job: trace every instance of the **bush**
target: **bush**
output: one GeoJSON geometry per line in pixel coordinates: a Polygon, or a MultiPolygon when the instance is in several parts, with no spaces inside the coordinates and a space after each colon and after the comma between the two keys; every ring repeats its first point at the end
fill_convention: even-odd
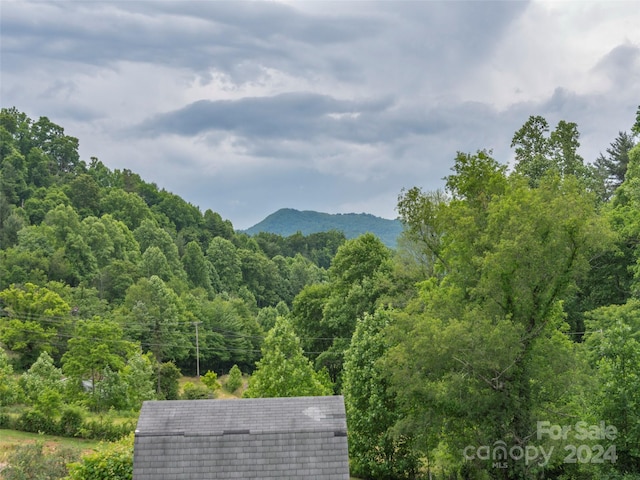
{"type": "Polygon", "coordinates": [[[77,463],[73,463],[69,465],[69,475],[66,480],[132,480],[133,476],[133,453],[134,435],[132,434],[116,442],[102,445],[97,452],[83,457],[81,461],[77,463]]]}
{"type": "Polygon", "coordinates": [[[13,428],[13,424],[11,416],[8,413],[4,412],[0,412],[0,428],[5,429],[11,429],[13,428]]]}
{"type": "Polygon", "coordinates": [[[54,420],[37,410],[27,410],[18,417],[16,428],[23,431],[35,433],[56,434],[57,432],[57,426],[54,420]]]}
{"type": "Polygon", "coordinates": [[[190,382],[186,382],[183,386],[183,393],[181,398],[185,400],[209,399],[214,398],[213,391],[204,385],[198,384],[197,385],[190,382]]]}
{"type": "Polygon", "coordinates": [[[233,365],[229,373],[227,380],[225,384],[225,388],[231,393],[235,392],[239,388],[242,386],[242,373],[237,365],[233,365]]]}
{"type": "Polygon", "coordinates": [[[116,441],[133,432],[135,428],[135,422],[127,422],[120,424],[115,424],[111,422],[107,422],[102,420],[92,420],[85,422],[79,432],[79,436],[83,438],[110,441],[116,441]]]}
{"type": "Polygon", "coordinates": [[[205,375],[201,378],[202,383],[207,386],[210,390],[214,392],[222,387],[221,386],[217,379],[217,374],[212,371],[207,371],[205,375]]]}
{"type": "Polygon", "coordinates": [[[60,435],[68,437],[75,437],[80,435],[84,422],[84,411],[79,407],[68,407],[63,410],[58,423],[58,431],[60,435]]]}
{"type": "Polygon", "coordinates": [[[28,479],[47,480],[55,480],[64,478],[68,474],[67,464],[78,460],[79,456],[78,452],[68,448],[61,448],[53,452],[44,453],[43,442],[38,442],[34,444],[26,444],[18,446],[9,456],[7,460],[7,465],[2,471],[2,477],[6,480],[24,480],[28,479]]]}

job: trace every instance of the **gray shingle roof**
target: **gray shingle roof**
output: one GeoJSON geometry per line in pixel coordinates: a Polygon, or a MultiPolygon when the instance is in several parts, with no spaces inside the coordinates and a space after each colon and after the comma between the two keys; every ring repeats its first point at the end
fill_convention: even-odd
{"type": "Polygon", "coordinates": [[[343,396],[325,397],[302,397],[226,400],[157,401],[144,402],[136,431],[134,455],[134,480],[193,480],[238,478],[249,479],[290,479],[345,480],[349,479],[345,413],[343,396]]]}

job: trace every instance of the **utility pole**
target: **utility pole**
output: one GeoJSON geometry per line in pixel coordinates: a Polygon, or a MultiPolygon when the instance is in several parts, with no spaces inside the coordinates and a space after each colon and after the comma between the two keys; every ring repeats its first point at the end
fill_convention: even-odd
{"type": "Polygon", "coordinates": [[[202,323],[203,322],[192,322],[195,326],[196,340],[196,351],[197,371],[197,377],[200,378],[200,374],[199,355],[199,342],[198,329],[198,325],[202,323]]]}

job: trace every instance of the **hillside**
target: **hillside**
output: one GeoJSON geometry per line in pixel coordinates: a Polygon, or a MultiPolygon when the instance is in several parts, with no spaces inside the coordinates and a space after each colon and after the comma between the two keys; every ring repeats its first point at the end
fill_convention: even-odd
{"type": "Polygon", "coordinates": [[[363,213],[331,214],[312,211],[300,211],[288,208],[283,208],[268,216],[262,221],[246,230],[245,233],[252,235],[262,232],[274,233],[285,237],[300,232],[305,235],[333,230],[342,231],[348,239],[355,238],[367,232],[373,233],[387,246],[395,248],[398,237],[402,231],[402,223],[398,220],[390,220],[363,213]]]}

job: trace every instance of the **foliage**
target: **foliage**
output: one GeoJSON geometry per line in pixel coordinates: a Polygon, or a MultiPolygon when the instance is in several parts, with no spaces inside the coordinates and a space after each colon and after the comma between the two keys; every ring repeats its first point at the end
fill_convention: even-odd
{"type": "Polygon", "coordinates": [[[14,404],[18,402],[22,394],[21,390],[15,377],[13,368],[5,351],[0,347],[0,407],[14,404]]]}
{"type": "Polygon", "coordinates": [[[62,410],[59,421],[58,432],[61,435],[67,437],[75,437],[80,435],[85,421],[85,413],[82,408],[75,406],[67,406],[62,410]]]}
{"type": "Polygon", "coordinates": [[[366,478],[413,478],[417,472],[418,460],[409,450],[410,441],[402,434],[394,431],[395,424],[400,418],[395,396],[390,388],[380,361],[388,347],[382,334],[383,330],[389,325],[390,317],[388,313],[379,310],[372,314],[366,314],[357,325],[349,347],[345,354],[344,377],[343,391],[349,428],[348,435],[349,454],[352,474],[366,478]]]}
{"type": "Polygon", "coordinates": [[[240,369],[235,363],[230,370],[227,379],[225,383],[225,389],[231,393],[237,391],[242,385],[242,374],[240,369]]]}
{"type": "Polygon", "coordinates": [[[150,400],[155,399],[154,376],[153,362],[150,353],[142,355],[139,351],[128,357],[126,364],[120,373],[121,382],[127,387],[126,396],[126,409],[137,411],[141,408],[142,404],[145,400],[150,400]]]}
{"type": "Polygon", "coordinates": [[[616,441],[618,464],[623,471],[640,474],[640,393],[636,387],[640,381],[640,300],[632,299],[625,304],[602,307],[587,314],[585,343],[589,348],[592,362],[598,373],[598,379],[602,386],[598,396],[597,410],[600,419],[616,427],[618,434],[616,441]]]}
{"type": "Polygon", "coordinates": [[[201,378],[202,383],[213,392],[214,392],[222,387],[218,381],[218,378],[216,373],[212,371],[207,371],[205,375],[201,378]]]}
{"type": "Polygon", "coordinates": [[[80,462],[72,463],[69,466],[69,474],[66,480],[131,480],[133,477],[133,454],[134,436],[131,434],[116,442],[104,444],[95,453],[84,456],[80,462]]]}
{"type": "Polygon", "coordinates": [[[185,400],[210,399],[214,398],[214,391],[207,386],[202,384],[195,384],[192,382],[186,382],[183,386],[183,392],[181,398],[185,400]]]}
{"type": "Polygon", "coordinates": [[[173,362],[166,362],[161,364],[156,365],[157,388],[156,392],[158,399],[175,400],[179,398],[179,379],[181,375],[180,371],[173,362]]]}
{"type": "MultiPolygon", "coordinates": [[[[605,246],[611,235],[597,215],[595,200],[571,174],[561,178],[553,173],[539,177],[533,189],[516,174],[507,179],[503,169],[486,155],[479,153],[472,163],[461,157],[447,183],[453,200],[432,211],[435,228],[442,232],[433,270],[436,274],[421,285],[420,296],[398,323],[388,330],[392,347],[385,359],[404,417],[398,427],[409,425],[421,442],[425,457],[431,459],[442,446],[453,454],[470,444],[490,445],[498,439],[518,446],[535,432],[537,416],[544,412],[568,415],[585,414],[571,398],[579,398],[584,390],[585,373],[572,349],[571,343],[562,333],[567,330],[562,302],[575,292],[576,281],[588,270],[588,260],[605,246]],[[545,352],[555,352],[552,361],[545,352]],[[440,434],[446,424],[446,434],[440,434]]],[[[504,473],[511,478],[533,478],[539,473],[532,467],[513,462],[504,473]]],[[[464,467],[479,472],[491,466],[477,463],[464,467]]],[[[417,215],[406,215],[406,221],[425,221],[417,215]]],[[[430,242],[424,248],[433,251],[430,242]]]]}
{"type": "MultiPolygon", "coordinates": [[[[579,153],[580,134],[575,123],[561,119],[552,130],[545,118],[533,116],[511,138],[516,157],[513,172],[485,150],[457,154],[443,191],[425,192],[417,186],[401,191],[397,209],[404,231],[394,253],[372,234],[349,238],[337,230],[309,233],[298,227],[286,234],[234,232],[233,225],[211,209],[205,212],[127,169],[111,170],[95,157],[81,161],[77,141],[45,117],[33,120],[13,107],[0,111],[0,401],[11,405],[11,413],[0,414],[0,424],[103,438],[118,438],[134,428],[132,423],[116,424],[109,419],[83,420],[75,405],[136,411],[147,398],[178,398],[180,370],[193,374],[198,360],[205,371],[242,370],[248,373],[257,365],[250,387],[271,394],[328,393],[328,371],[336,392],[341,391],[345,351],[348,359],[344,390],[352,419],[359,417],[351,434],[360,464],[398,476],[414,467],[398,460],[420,458],[422,475],[474,478],[619,478],[637,476],[637,344],[636,305],[640,290],[640,168],[639,125],[618,136],[592,166],[579,153]],[[589,463],[568,465],[554,457],[543,472],[537,467],[496,469],[482,460],[465,461],[460,453],[467,445],[502,441],[518,447],[534,434],[536,419],[564,425],[567,419],[608,422],[619,427],[619,463],[600,468],[589,463]],[[92,395],[79,389],[79,380],[94,376],[92,395]],[[74,377],[62,383],[59,366],[74,377]],[[370,436],[357,440],[358,431],[370,431],[370,436]],[[199,327],[197,351],[194,325],[199,327]]],[[[366,216],[341,215],[339,219],[353,224],[366,216]]],[[[188,396],[200,396],[204,392],[187,388],[188,396]]],[[[540,445],[562,447],[546,439],[540,445]]]]}
{"type": "MultiPolygon", "coordinates": [[[[134,352],[137,346],[123,339],[122,331],[117,323],[97,317],[87,320],[81,320],[76,323],[73,336],[68,343],[68,351],[62,356],[63,369],[66,374],[75,379],[78,384],[88,378],[91,382],[91,393],[95,398],[97,383],[104,379],[103,373],[107,369],[115,373],[124,367],[126,357],[134,352]]],[[[99,402],[94,398],[96,408],[100,409],[99,402]]]]}
{"type": "Polygon", "coordinates": [[[303,354],[299,339],[295,334],[289,321],[283,317],[279,317],[273,329],[269,331],[262,347],[262,359],[256,363],[256,369],[249,380],[249,386],[243,395],[248,398],[265,397],[284,397],[329,395],[331,391],[331,385],[327,377],[315,371],[311,363],[303,354]]]}
{"type": "Polygon", "coordinates": [[[64,328],[70,311],[70,306],[56,293],[44,287],[40,287],[31,283],[27,283],[23,286],[14,285],[0,292],[0,298],[5,316],[0,325],[0,340],[11,350],[20,353],[20,366],[26,367],[36,361],[41,352],[46,351],[53,352],[56,348],[53,341],[56,334],[64,328]]]}
{"type": "Polygon", "coordinates": [[[624,181],[629,161],[629,151],[636,145],[632,136],[625,132],[619,132],[617,137],[606,150],[606,156],[601,153],[595,162],[595,166],[601,171],[606,183],[606,194],[605,198],[609,199],[613,193],[624,181]]]}
{"type": "Polygon", "coordinates": [[[44,351],[28,370],[28,371],[22,374],[19,380],[20,385],[27,399],[32,403],[40,407],[47,415],[55,415],[61,402],[61,395],[65,388],[62,371],[54,365],[53,359],[44,351]]]}
{"type": "Polygon", "coordinates": [[[67,464],[78,459],[78,452],[72,449],[63,447],[59,448],[52,452],[45,453],[44,442],[39,441],[35,443],[28,443],[18,446],[9,456],[7,460],[7,466],[2,469],[2,477],[6,480],[54,480],[63,478],[68,474],[67,464]]]}

